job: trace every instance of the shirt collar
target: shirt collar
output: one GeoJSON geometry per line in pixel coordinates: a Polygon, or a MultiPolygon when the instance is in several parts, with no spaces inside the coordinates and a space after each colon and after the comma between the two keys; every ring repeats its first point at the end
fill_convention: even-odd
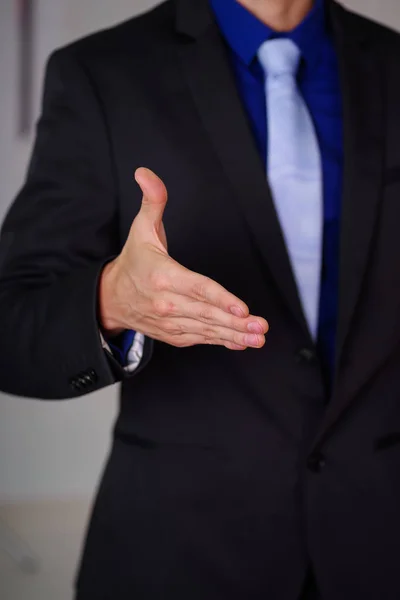
{"type": "Polygon", "coordinates": [[[234,0],[209,0],[215,15],[217,23],[223,35],[231,48],[235,53],[245,64],[250,65],[262,43],[273,37],[284,37],[292,39],[298,46],[304,59],[308,66],[312,66],[318,57],[319,50],[322,46],[323,42],[327,35],[324,0],[316,0],[312,9],[305,18],[293,31],[282,34],[278,33],[264,24],[238,2],[234,0]]]}

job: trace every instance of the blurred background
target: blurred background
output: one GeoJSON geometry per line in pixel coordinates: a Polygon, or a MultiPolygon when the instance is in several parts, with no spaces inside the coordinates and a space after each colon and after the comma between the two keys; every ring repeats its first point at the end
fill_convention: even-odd
{"type": "MultiPolygon", "coordinates": [[[[0,393],[0,600],[71,600],[74,576],[92,498],[110,442],[110,434],[117,407],[118,385],[78,400],[50,403],[10,397],[0,393]]],[[[157,3],[151,0],[0,0],[0,221],[23,180],[34,134],[34,124],[39,110],[44,63],[52,50],[92,31],[106,27],[146,10],[157,3]],[[31,41],[21,55],[22,36],[31,41]],[[23,100],[21,104],[21,72],[23,76],[23,100]]],[[[400,0],[344,0],[347,6],[400,30],[400,0]]]]}

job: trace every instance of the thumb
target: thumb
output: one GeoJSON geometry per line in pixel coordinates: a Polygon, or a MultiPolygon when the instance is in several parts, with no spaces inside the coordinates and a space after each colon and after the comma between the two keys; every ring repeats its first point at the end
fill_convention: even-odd
{"type": "Polygon", "coordinates": [[[161,179],[153,172],[147,168],[141,167],[135,171],[135,179],[143,193],[142,205],[141,207],[140,214],[146,217],[153,227],[158,231],[161,225],[164,211],[167,201],[167,191],[165,186],[161,179]]]}

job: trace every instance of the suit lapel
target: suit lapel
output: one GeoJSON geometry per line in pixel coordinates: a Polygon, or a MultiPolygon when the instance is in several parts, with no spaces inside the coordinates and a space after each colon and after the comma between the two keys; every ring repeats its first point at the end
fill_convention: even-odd
{"type": "Polygon", "coordinates": [[[362,36],[358,37],[352,23],[352,15],[334,3],[332,10],[339,59],[344,111],[344,181],[342,205],[340,256],[340,281],[339,320],[337,344],[337,354],[339,361],[344,349],[346,339],[350,332],[351,321],[360,295],[362,282],[366,272],[377,214],[383,171],[383,114],[382,79],[378,55],[374,50],[373,42],[362,36]]]}
{"type": "Polygon", "coordinates": [[[265,170],[256,147],[236,86],[226,49],[217,27],[213,21],[207,2],[203,0],[182,0],[177,2],[177,19],[178,31],[184,36],[179,47],[179,56],[187,82],[200,118],[232,190],[232,200],[236,202],[244,217],[263,258],[269,269],[284,303],[309,337],[308,329],[299,298],[288,255],[271,195],[266,179],[265,170]]]}
{"type": "MultiPolygon", "coordinates": [[[[336,359],[336,369],[332,399],[327,409],[318,440],[322,438],[346,408],[354,394],[345,393],[341,366],[347,343],[352,333],[352,322],[361,293],[370,255],[379,202],[383,164],[383,122],[382,71],[378,54],[369,33],[367,23],[360,28],[360,21],[338,4],[327,0],[338,54],[343,98],[344,128],[344,178],[342,202],[340,253],[340,288],[336,359]]],[[[184,74],[200,118],[232,189],[232,196],[245,218],[256,243],[272,275],[283,300],[311,342],[286,249],[261,160],[255,145],[230,67],[226,49],[205,0],[177,0],[177,28],[183,38],[179,46],[179,56],[184,74]]]]}
{"type": "Polygon", "coordinates": [[[333,393],[318,440],[322,438],[347,407],[357,390],[350,390],[343,376],[341,367],[346,356],[346,346],[352,334],[352,323],[358,303],[362,298],[362,287],[373,245],[373,236],[377,219],[383,171],[384,135],[383,110],[383,86],[379,55],[367,32],[359,31],[353,15],[335,3],[331,4],[331,13],[339,61],[343,99],[344,121],[344,183],[342,201],[340,256],[339,308],[336,353],[336,369],[333,393]]]}

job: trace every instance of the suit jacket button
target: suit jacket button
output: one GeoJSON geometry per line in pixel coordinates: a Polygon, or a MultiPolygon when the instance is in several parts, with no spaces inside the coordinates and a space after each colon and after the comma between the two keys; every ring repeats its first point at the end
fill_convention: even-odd
{"type": "Polygon", "coordinates": [[[70,380],[70,386],[73,390],[78,391],[82,388],[81,383],[75,378],[74,378],[70,380]]]}
{"type": "Polygon", "coordinates": [[[90,381],[87,376],[81,376],[79,379],[79,381],[82,387],[87,387],[87,386],[90,382],[90,381]]]}
{"type": "Polygon", "coordinates": [[[322,470],[326,465],[326,460],[323,454],[319,452],[317,452],[310,455],[307,462],[307,466],[310,471],[314,473],[320,473],[322,470]]]}
{"type": "Polygon", "coordinates": [[[88,375],[90,378],[91,382],[93,382],[93,383],[97,382],[98,378],[97,372],[93,369],[89,369],[88,374],[88,375]]]}
{"type": "Polygon", "coordinates": [[[309,363],[309,364],[313,363],[316,359],[316,355],[314,350],[310,348],[302,348],[297,352],[296,357],[296,361],[299,363],[309,363]]]}

